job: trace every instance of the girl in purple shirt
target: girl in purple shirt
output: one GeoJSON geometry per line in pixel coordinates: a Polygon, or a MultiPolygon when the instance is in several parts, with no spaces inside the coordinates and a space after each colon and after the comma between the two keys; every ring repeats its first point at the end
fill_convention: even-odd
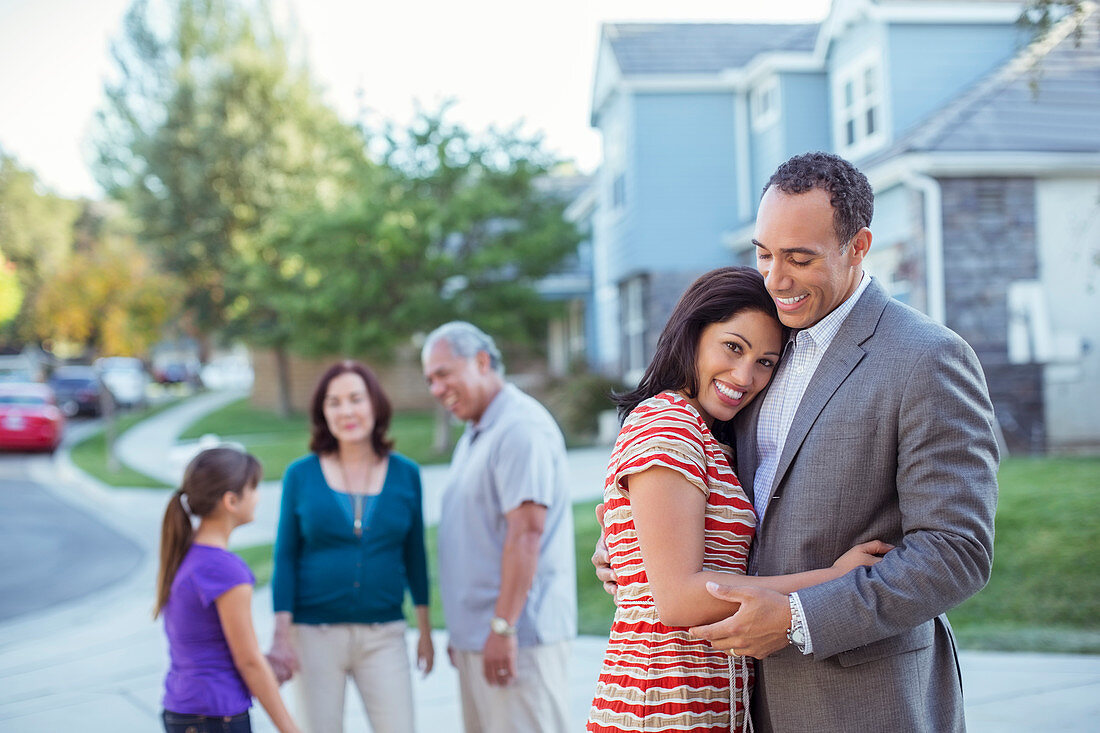
{"type": "Polygon", "coordinates": [[[254,577],[244,561],[226,549],[231,531],[253,519],[259,496],[260,464],[253,456],[230,448],[215,448],[199,452],[186,469],[181,487],[173,493],[163,520],[155,616],[163,614],[171,661],[165,684],[163,720],[166,733],[251,733],[249,710],[254,694],[281,733],[300,732],[282,702],[274,673],[259,646],[252,623],[251,606],[254,577]],[[198,529],[193,529],[191,515],[200,518],[198,529]]]}

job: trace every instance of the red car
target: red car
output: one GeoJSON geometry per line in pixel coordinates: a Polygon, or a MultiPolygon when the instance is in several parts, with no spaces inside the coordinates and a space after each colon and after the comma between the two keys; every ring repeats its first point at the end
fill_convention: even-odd
{"type": "Polygon", "coordinates": [[[34,383],[0,383],[0,449],[38,449],[53,452],[61,441],[65,420],[61,411],[56,405],[53,391],[47,385],[34,383]]]}

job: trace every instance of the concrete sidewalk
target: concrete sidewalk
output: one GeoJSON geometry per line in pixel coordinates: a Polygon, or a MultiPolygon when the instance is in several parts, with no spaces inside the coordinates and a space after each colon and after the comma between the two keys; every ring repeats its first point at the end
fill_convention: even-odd
{"type": "MultiPolygon", "coordinates": [[[[168,490],[107,489],[75,470],[62,451],[53,466],[44,457],[32,467],[57,495],[88,510],[147,549],[141,569],[125,581],[60,608],[0,625],[0,733],[43,733],[68,730],[100,732],[159,730],[160,699],[167,655],[161,626],[151,620],[157,536],[168,490]],[[57,483],[54,468],[60,468],[64,480],[57,483]]],[[[969,730],[981,733],[1022,730],[1095,731],[1100,714],[1100,656],[1083,656],[965,652],[961,654],[969,730]]],[[[131,466],[157,467],[157,477],[173,485],[196,445],[177,444],[176,435],[203,410],[214,409],[237,396],[213,394],[190,400],[138,425],[119,440],[120,458],[131,466]]],[[[445,658],[446,633],[436,632],[437,668],[430,676],[414,680],[419,732],[460,730],[456,677],[445,658]]],[[[572,730],[582,731],[606,641],[603,637],[583,637],[574,642],[569,691],[572,730]]],[[[574,498],[585,499],[600,496],[608,447],[569,453],[574,498]]],[[[278,483],[265,482],[257,521],[234,534],[235,545],[272,540],[278,508],[278,483]]],[[[438,498],[446,467],[424,467],[425,515],[430,523],[438,519],[438,498]]],[[[253,606],[260,641],[268,641],[273,625],[269,590],[259,589],[253,606]]],[[[346,714],[347,731],[369,730],[356,696],[349,693],[346,714]]],[[[254,708],[254,729],[260,733],[274,730],[260,708],[254,708]]],[[[293,682],[283,689],[292,711],[296,706],[293,682]]]]}

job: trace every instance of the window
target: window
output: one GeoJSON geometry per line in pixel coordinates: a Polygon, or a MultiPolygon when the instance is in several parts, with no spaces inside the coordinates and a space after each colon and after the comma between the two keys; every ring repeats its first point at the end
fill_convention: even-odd
{"type": "Polygon", "coordinates": [[[644,301],[645,280],[643,276],[638,276],[623,283],[620,287],[623,347],[622,353],[623,363],[623,375],[626,382],[636,384],[641,378],[646,367],[645,338],[645,320],[644,301]]]}
{"type": "Polygon", "coordinates": [[[625,174],[620,173],[613,178],[611,195],[612,209],[616,210],[624,208],[626,203],[626,193],[625,174]]]}
{"type": "Polygon", "coordinates": [[[773,76],[752,89],[750,100],[753,129],[758,131],[775,124],[780,118],[780,89],[777,77],[773,76]]]}
{"type": "Polygon", "coordinates": [[[857,157],[869,152],[886,141],[881,56],[876,49],[834,72],[833,93],[835,143],[839,154],[850,157],[857,157]]]}

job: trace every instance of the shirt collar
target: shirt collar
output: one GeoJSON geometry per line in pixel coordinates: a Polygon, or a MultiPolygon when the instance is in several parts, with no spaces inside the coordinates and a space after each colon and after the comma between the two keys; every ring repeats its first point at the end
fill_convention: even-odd
{"type": "Polygon", "coordinates": [[[835,309],[813,326],[801,330],[798,335],[803,333],[817,345],[823,349],[827,349],[838,332],[843,322],[850,313],[858,300],[868,286],[871,278],[865,273],[861,271],[861,280],[854,292],[835,309]]]}
{"type": "Polygon", "coordinates": [[[505,409],[506,403],[510,400],[511,391],[516,389],[512,384],[505,383],[488,405],[478,421],[472,421],[468,424],[475,434],[479,434],[490,427],[505,409]]]}

